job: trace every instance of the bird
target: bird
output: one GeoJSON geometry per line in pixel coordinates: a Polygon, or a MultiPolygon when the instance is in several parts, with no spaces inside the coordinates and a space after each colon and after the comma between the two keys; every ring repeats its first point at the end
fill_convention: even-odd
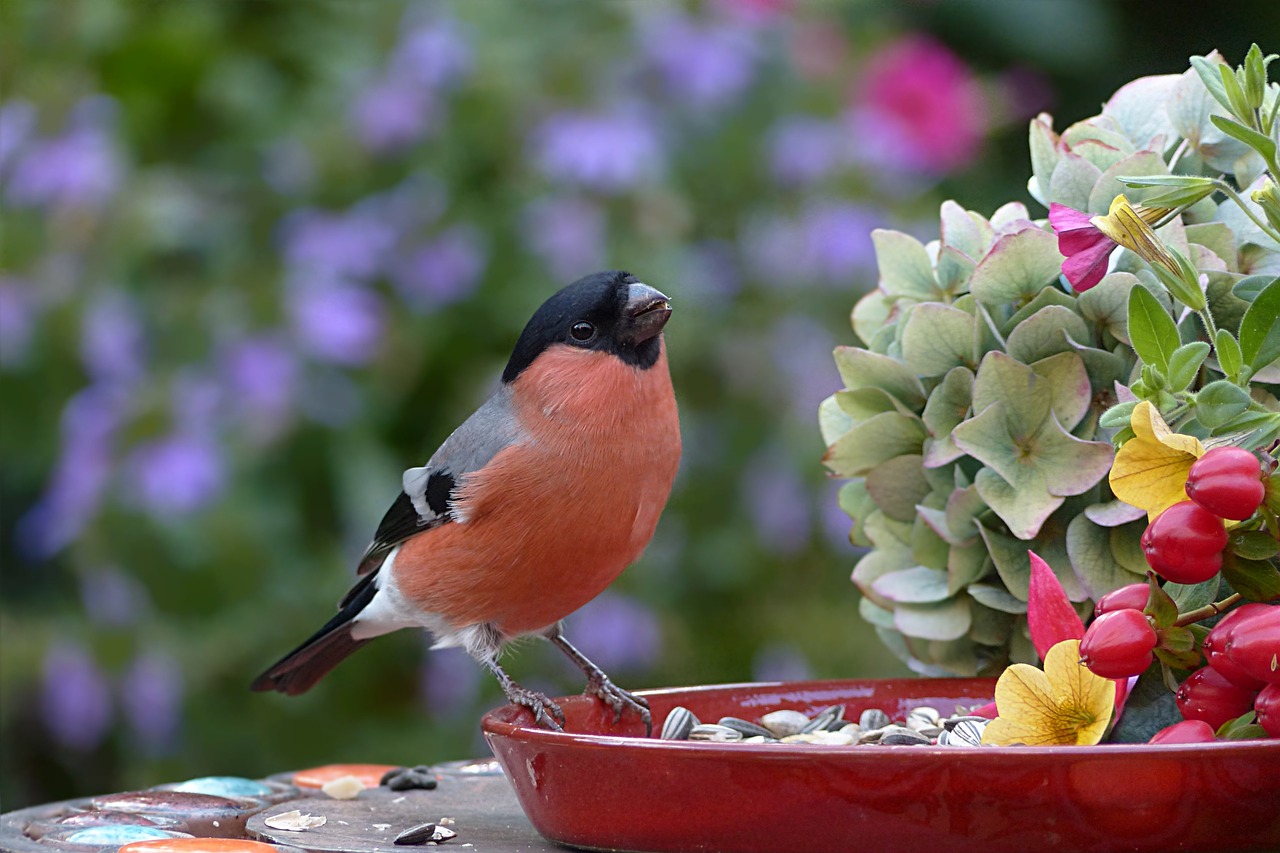
{"type": "Polygon", "coordinates": [[[587,275],[555,293],[536,310],[518,338],[495,391],[439,447],[425,465],[404,470],[400,492],[386,512],[357,567],[357,579],[328,623],[252,681],[251,689],[296,695],[307,691],[343,660],[378,636],[404,628],[426,629],[437,648],[461,647],[495,676],[509,702],[528,708],[540,727],[563,731],[565,716],[557,702],[514,681],[498,663],[503,649],[516,640],[541,636],[561,650],[587,676],[586,690],[612,709],[616,723],[626,710],[639,716],[651,734],[652,723],[647,700],[622,689],[564,637],[563,619],[599,595],[648,546],[670,494],[682,451],[678,414],[662,333],[673,311],[668,297],[626,271],[610,270],[587,275]]]}

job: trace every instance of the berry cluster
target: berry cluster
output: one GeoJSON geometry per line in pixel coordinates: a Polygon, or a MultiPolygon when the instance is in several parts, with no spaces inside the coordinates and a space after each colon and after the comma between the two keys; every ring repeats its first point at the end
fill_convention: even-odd
{"type": "MultiPolygon", "coordinates": [[[[1192,671],[1176,691],[1176,704],[1184,719],[1153,736],[1152,743],[1190,743],[1211,741],[1253,711],[1255,724],[1269,736],[1280,739],[1280,606],[1257,602],[1240,605],[1227,612],[1210,631],[1193,623],[1218,612],[1217,605],[1200,614],[1181,614],[1154,574],[1176,584],[1200,584],[1215,578],[1232,555],[1227,548],[1231,537],[1223,520],[1242,523],[1256,517],[1267,496],[1266,480],[1257,456],[1236,446],[1211,449],[1192,465],[1186,484],[1188,500],[1169,507],[1151,523],[1142,538],[1143,551],[1153,571],[1148,582],[1128,585],[1102,596],[1080,646],[1081,662],[1099,676],[1121,680],[1144,673],[1157,657],[1168,668],[1192,671]]],[[[1241,597],[1236,595],[1219,604],[1228,605],[1241,597]]]]}
{"type": "Polygon", "coordinates": [[[1178,583],[1193,584],[1208,580],[1220,571],[1229,538],[1222,519],[1243,521],[1253,516],[1264,500],[1265,490],[1258,458],[1241,447],[1218,447],[1207,452],[1191,466],[1185,489],[1189,499],[1168,508],[1151,523],[1140,541],[1148,564],[1165,579],[1178,583]]]}

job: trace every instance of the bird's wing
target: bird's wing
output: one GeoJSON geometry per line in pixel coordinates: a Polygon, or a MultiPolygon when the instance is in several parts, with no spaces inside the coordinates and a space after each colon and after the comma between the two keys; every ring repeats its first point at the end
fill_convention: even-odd
{"type": "Polygon", "coordinates": [[[455,520],[452,501],[470,473],[481,469],[501,450],[521,440],[522,432],[512,410],[508,385],[503,385],[471,416],[449,436],[425,466],[406,469],[402,479],[402,491],[385,514],[370,545],[359,562],[358,575],[364,575],[376,569],[395,546],[414,535],[455,520]]]}

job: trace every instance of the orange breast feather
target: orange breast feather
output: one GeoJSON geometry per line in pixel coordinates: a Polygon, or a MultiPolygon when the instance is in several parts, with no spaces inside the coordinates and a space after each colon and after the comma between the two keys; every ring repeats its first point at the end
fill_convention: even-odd
{"type": "Polygon", "coordinates": [[[611,355],[559,345],[546,350],[516,381],[517,415],[530,440],[501,451],[480,471],[468,476],[455,504],[467,521],[443,525],[405,542],[395,564],[396,578],[407,596],[425,610],[441,614],[456,628],[490,621],[510,636],[547,628],[594,598],[638,557],[651,538],[676,473],[681,449],[676,406],[663,347],[659,361],[646,371],[628,365],[611,355]]]}

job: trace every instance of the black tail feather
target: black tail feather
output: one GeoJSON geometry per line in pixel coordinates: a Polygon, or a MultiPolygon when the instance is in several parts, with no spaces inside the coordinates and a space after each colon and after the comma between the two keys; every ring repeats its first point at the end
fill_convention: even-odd
{"type": "Polygon", "coordinates": [[[374,580],[376,571],[363,576],[343,601],[341,611],[309,638],[255,679],[251,685],[253,691],[277,691],[290,695],[297,695],[307,691],[338,664],[367,643],[369,639],[358,640],[351,637],[351,622],[373,597],[377,590],[374,580]]]}

